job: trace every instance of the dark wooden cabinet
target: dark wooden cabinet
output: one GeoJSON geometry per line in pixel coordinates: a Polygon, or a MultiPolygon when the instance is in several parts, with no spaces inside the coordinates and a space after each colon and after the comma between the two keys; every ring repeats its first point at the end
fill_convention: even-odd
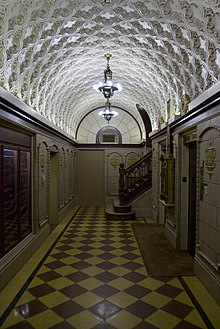
{"type": "MultiPolygon", "coordinates": [[[[15,133],[11,134],[9,128],[0,127],[0,175],[0,230],[0,253],[1,257],[7,253],[31,232],[31,172],[31,151],[28,145],[18,145],[21,134],[16,135],[15,133]],[[14,140],[14,134],[18,137],[14,140]],[[7,142],[5,141],[7,135],[7,142]]],[[[25,136],[20,141],[22,144],[25,136]]]]}

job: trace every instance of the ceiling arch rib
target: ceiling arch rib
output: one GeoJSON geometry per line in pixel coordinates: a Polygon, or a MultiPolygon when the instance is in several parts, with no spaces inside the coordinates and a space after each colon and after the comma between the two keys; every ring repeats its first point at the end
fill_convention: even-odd
{"type": "Polygon", "coordinates": [[[158,119],[161,115],[166,120],[166,109],[168,97],[172,99],[174,113],[179,113],[183,92],[192,99],[216,82],[220,77],[220,9],[218,0],[203,0],[199,2],[192,0],[172,0],[168,1],[154,0],[143,1],[135,0],[115,0],[108,3],[98,0],[82,1],[57,1],[25,0],[21,2],[16,0],[0,0],[0,64],[0,85],[7,89],[68,133],[74,135],[78,122],[89,110],[103,105],[104,99],[91,88],[102,76],[105,65],[103,54],[109,51],[113,56],[112,60],[113,80],[120,81],[124,90],[113,98],[114,105],[126,108],[141,121],[136,109],[137,103],[146,109],[152,122],[153,129],[157,129],[158,119]]]}

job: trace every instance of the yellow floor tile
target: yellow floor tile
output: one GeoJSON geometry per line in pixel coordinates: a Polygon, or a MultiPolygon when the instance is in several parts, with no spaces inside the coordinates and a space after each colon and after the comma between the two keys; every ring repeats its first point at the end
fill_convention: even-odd
{"type": "Polygon", "coordinates": [[[111,250],[111,254],[116,256],[117,257],[123,256],[126,252],[126,251],[119,249],[114,249],[116,250],[111,250]]]}
{"type": "Polygon", "coordinates": [[[33,299],[37,298],[30,293],[31,292],[25,291],[22,295],[20,299],[18,301],[16,306],[22,305],[26,303],[30,303],[28,302],[35,300],[33,299]]]}
{"type": "Polygon", "coordinates": [[[31,317],[28,321],[34,328],[42,328],[46,329],[59,323],[63,320],[62,318],[51,310],[47,310],[43,312],[41,312],[41,313],[31,317]]]}
{"type": "Polygon", "coordinates": [[[124,310],[121,311],[117,313],[106,321],[116,328],[119,329],[129,329],[133,328],[141,322],[141,319],[124,310]]]}
{"type": "Polygon", "coordinates": [[[101,319],[100,319],[90,312],[86,310],[76,315],[71,317],[72,318],[67,319],[67,322],[74,326],[75,329],[89,329],[93,327],[102,321],[101,319]]]}
{"type": "Polygon", "coordinates": [[[49,285],[53,287],[55,289],[59,290],[71,285],[72,283],[72,281],[65,277],[60,277],[62,278],[59,278],[49,281],[49,285]]]}
{"type": "Polygon", "coordinates": [[[79,296],[74,298],[74,301],[84,307],[84,308],[88,308],[98,303],[102,300],[102,298],[89,291],[79,296]]]}
{"type": "Polygon", "coordinates": [[[196,310],[193,310],[189,315],[184,318],[184,320],[185,320],[203,329],[207,329],[206,325],[205,324],[196,310]]]}
{"type": "Polygon", "coordinates": [[[130,271],[130,270],[121,266],[116,266],[116,267],[109,270],[109,272],[118,276],[123,276],[129,273],[130,271]]]}
{"type": "Polygon", "coordinates": [[[142,302],[143,301],[158,308],[161,308],[167,304],[171,299],[168,297],[160,294],[154,291],[141,298],[142,302]]]}
{"type": "Polygon", "coordinates": [[[122,257],[116,257],[111,259],[111,263],[118,265],[122,265],[128,262],[128,260],[122,257]]]}
{"type": "Polygon", "coordinates": [[[136,298],[124,292],[120,292],[115,295],[107,299],[120,307],[124,308],[133,303],[137,300],[136,298]]]}
{"type": "Polygon", "coordinates": [[[78,258],[73,256],[68,256],[70,257],[66,257],[62,259],[62,263],[66,264],[67,265],[73,264],[74,262],[78,262],[78,258]]]}
{"type": "Polygon", "coordinates": [[[101,282],[98,280],[92,277],[87,279],[86,279],[82,281],[81,280],[79,284],[81,284],[79,285],[89,290],[95,289],[96,288],[104,284],[102,283],[104,282],[101,282]]]}
{"type": "Polygon", "coordinates": [[[164,283],[160,281],[150,277],[149,277],[137,283],[140,285],[151,290],[155,290],[162,286],[163,284],[164,283]]]}
{"type": "Polygon", "coordinates": [[[17,312],[14,311],[10,313],[10,314],[6,320],[1,327],[2,329],[7,328],[10,326],[17,324],[22,321],[23,321],[23,317],[17,312]]]}
{"type": "Polygon", "coordinates": [[[130,281],[126,279],[122,278],[118,278],[114,280],[110,282],[109,281],[109,285],[119,290],[124,290],[132,286],[133,284],[135,284],[130,281]]]}
{"type": "Polygon", "coordinates": [[[175,298],[174,299],[187,305],[192,306],[193,306],[192,302],[189,297],[184,290],[182,293],[181,293],[175,298]]]}
{"type": "Polygon", "coordinates": [[[51,308],[58,305],[63,303],[69,299],[59,291],[55,291],[51,293],[38,299],[42,302],[50,308],[51,308]]]}
{"type": "Polygon", "coordinates": [[[77,269],[75,269],[71,266],[67,265],[56,269],[55,272],[56,272],[61,275],[65,276],[69,274],[73,273],[77,271],[77,269]]]}
{"type": "Polygon", "coordinates": [[[159,310],[150,316],[149,316],[146,321],[151,324],[161,329],[173,329],[181,320],[178,318],[161,310],[159,310]]]}
{"type": "Polygon", "coordinates": [[[92,266],[92,267],[81,270],[83,272],[88,275],[93,276],[97,275],[104,272],[105,271],[100,268],[95,266],[92,266]]]}
{"type": "Polygon", "coordinates": [[[100,256],[98,255],[103,254],[103,251],[98,249],[94,249],[90,251],[89,250],[89,254],[91,254],[93,256],[100,256]]]}
{"type": "Polygon", "coordinates": [[[39,278],[35,276],[33,280],[31,282],[29,286],[29,288],[32,287],[30,288],[35,287],[39,285],[44,283],[44,281],[39,278]]]}

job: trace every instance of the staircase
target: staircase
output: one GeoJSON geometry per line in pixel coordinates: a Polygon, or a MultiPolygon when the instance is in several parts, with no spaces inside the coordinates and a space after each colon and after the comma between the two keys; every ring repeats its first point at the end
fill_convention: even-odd
{"type": "Polygon", "coordinates": [[[135,214],[132,210],[131,202],[140,196],[152,187],[152,151],[151,151],[136,162],[126,169],[124,168],[124,164],[120,164],[119,171],[119,200],[114,201],[113,205],[107,205],[106,210],[106,219],[125,220],[135,219],[135,214]]]}

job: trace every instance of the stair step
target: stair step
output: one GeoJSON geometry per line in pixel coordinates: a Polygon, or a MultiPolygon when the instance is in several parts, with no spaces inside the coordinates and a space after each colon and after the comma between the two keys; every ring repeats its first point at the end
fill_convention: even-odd
{"type": "Polygon", "coordinates": [[[106,209],[105,214],[107,219],[116,220],[128,220],[135,219],[135,213],[134,211],[120,212],[115,211],[114,206],[111,204],[107,205],[106,204],[106,209]]]}
{"type": "Polygon", "coordinates": [[[114,200],[113,206],[114,212],[119,213],[128,213],[132,212],[132,206],[131,204],[125,205],[120,205],[120,201],[118,200],[114,200]]]}

